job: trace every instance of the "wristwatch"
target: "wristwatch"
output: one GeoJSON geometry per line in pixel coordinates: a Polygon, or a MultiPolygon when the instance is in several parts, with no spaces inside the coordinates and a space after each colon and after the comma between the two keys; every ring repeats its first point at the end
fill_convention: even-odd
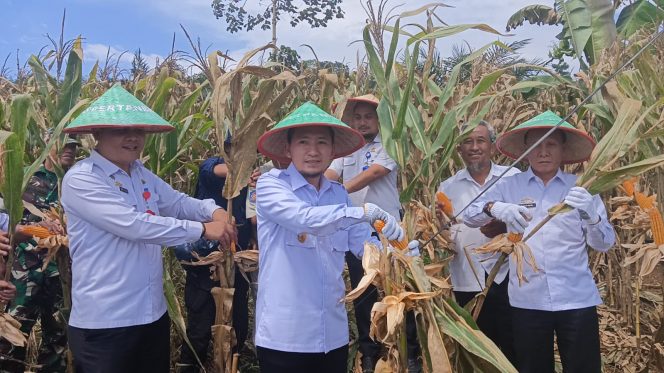
{"type": "Polygon", "coordinates": [[[491,201],[485,204],[482,210],[486,215],[493,218],[493,215],[491,214],[491,210],[495,202],[491,201]]]}

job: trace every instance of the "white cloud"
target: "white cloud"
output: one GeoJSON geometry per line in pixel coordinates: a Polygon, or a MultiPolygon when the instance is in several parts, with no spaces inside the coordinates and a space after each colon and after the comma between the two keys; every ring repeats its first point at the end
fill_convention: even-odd
{"type": "MultiPolygon", "coordinates": [[[[347,0],[341,5],[345,12],[345,18],[332,20],[326,28],[310,28],[306,22],[293,28],[288,22],[288,17],[283,17],[278,27],[278,42],[296,49],[303,58],[314,58],[311,53],[303,44],[311,45],[320,59],[329,60],[346,61],[354,66],[357,52],[364,54],[363,43],[348,44],[360,39],[367,17],[361,5],[364,0],[347,0]]],[[[213,49],[225,50],[230,40],[241,41],[245,46],[230,51],[233,56],[239,58],[244,52],[271,41],[271,31],[254,30],[250,32],[243,31],[231,35],[225,29],[226,25],[222,20],[218,20],[212,15],[211,0],[174,0],[168,1],[148,0],[142,3],[174,22],[181,23],[186,27],[198,30],[202,40],[213,43],[213,49]]],[[[447,23],[451,25],[466,23],[487,23],[503,34],[508,17],[519,9],[532,3],[532,0],[504,0],[500,1],[482,0],[450,0],[445,3],[455,8],[439,8],[437,14],[447,23]]],[[[525,25],[512,32],[513,36],[500,36],[475,30],[467,31],[455,36],[438,40],[437,45],[445,55],[449,55],[452,45],[467,42],[474,48],[478,48],[496,39],[507,42],[531,38],[532,43],[521,52],[527,57],[545,59],[559,29],[553,26],[537,26],[525,25]]],[[[431,2],[431,0],[409,0],[398,11],[412,10],[431,2]]],[[[247,1],[247,9],[255,11],[264,8],[264,1],[247,1]]],[[[409,18],[409,22],[424,23],[424,16],[409,18]]],[[[405,1],[393,0],[388,6],[397,5],[405,1]]]]}

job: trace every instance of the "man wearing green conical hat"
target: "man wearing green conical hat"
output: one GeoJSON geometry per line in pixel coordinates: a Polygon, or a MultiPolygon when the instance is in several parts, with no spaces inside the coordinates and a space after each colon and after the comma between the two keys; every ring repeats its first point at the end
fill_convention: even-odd
{"type": "MultiPolygon", "coordinates": [[[[285,170],[273,169],[259,178],[256,189],[256,206],[258,226],[259,262],[259,287],[256,306],[255,341],[261,372],[346,372],[349,336],[346,311],[343,301],[345,290],[343,274],[345,252],[350,251],[358,257],[362,257],[364,242],[369,241],[381,245],[371,234],[370,224],[380,219],[386,223],[382,233],[390,240],[403,239],[404,233],[394,217],[374,204],[367,203],[359,207],[353,206],[346,191],[341,184],[327,179],[323,174],[334,158],[346,156],[364,145],[362,135],[311,103],[305,103],[258,139],[259,152],[281,163],[291,163],[285,170]]],[[[408,244],[414,255],[418,248],[417,240],[408,244]]]]}
{"type": "MultiPolygon", "coordinates": [[[[401,217],[401,207],[397,185],[398,165],[387,153],[383,146],[380,134],[380,125],[377,109],[380,101],[372,93],[347,99],[340,116],[342,121],[362,134],[366,145],[349,155],[335,159],[325,174],[328,179],[336,181],[341,179],[353,203],[358,206],[368,202],[376,204],[400,221],[401,217]]],[[[370,285],[364,293],[354,301],[355,318],[358,331],[358,349],[362,355],[361,362],[362,373],[372,373],[380,356],[381,344],[370,337],[371,311],[374,304],[378,299],[378,293],[373,285],[370,285]]],[[[422,369],[419,360],[419,344],[417,340],[417,332],[413,313],[406,313],[407,327],[408,373],[420,373],[422,369]]],[[[353,254],[347,252],[346,259],[351,286],[355,289],[364,275],[362,264],[353,254]]]]}
{"type": "Polygon", "coordinates": [[[76,370],[84,372],[168,372],[170,364],[169,339],[169,321],[162,284],[162,266],[161,247],[187,243],[203,238],[220,241],[221,247],[228,247],[236,238],[235,228],[228,222],[228,214],[211,199],[197,200],[177,191],[143,166],[139,159],[144,146],[146,134],[170,131],[174,128],[127,91],[116,84],[65,128],[68,133],[92,133],[97,143],[89,157],[79,162],[65,175],[62,185],[62,202],[67,218],[72,264],[72,305],[68,334],[76,370]]]}
{"type": "MultiPolygon", "coordinates": [[[[548,209],[561,202],[573,207],[571,211],[557,215],[530,238],[527,243],[533,253],[539,272],[527,265],[523,266],[523,274],[527,281],[520,285],[514,256],[510,255],[510,272],[509,295],[512,313],[518,372],[554,372],[554,334],[565,372],[601,372],[601,362],[597,311],[596,306],[602,302],[588,265],[587,245],[600,252],[606,251],[615,243],[615,235],[602,201],[597,195],[593,196],[584,188],[575,186],[576,176],[562,171],[561,165],[582,162],[589,158],[595,143],[590,136],[564,121],[556,130],[526,155],[529,170],[500,180],[480,198],[469,206],[464,215],[464,222],[471,227],[480,227],[494,218],[506,223],[509,233],[527,234],[547,216],[548,209]]],[[[512,158],[518,158],[563,119],[548,110],[503,134],[497,141],[498,150],[512,158]]]]}

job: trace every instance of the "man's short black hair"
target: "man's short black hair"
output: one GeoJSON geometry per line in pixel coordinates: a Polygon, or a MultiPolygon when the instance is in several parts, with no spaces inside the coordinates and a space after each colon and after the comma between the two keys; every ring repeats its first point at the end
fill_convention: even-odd
{"type": "MultiPolygon", "coordinates": [[[[289,128],[287,131],[287,143],[290,144],[292,140],[293,134],[294,136],[294,130],[297,128],[289,128]]],[[[332,143],[334,143],[334,139],[335,135],[334,130],[329,126],[325,126],[325,128],[327,128],[329,132],[331,137],[332,143]]],[[[301,127],[296,127],[299,128],[301,127]]]]}
{"type": "MultiPolygon", "coordinates": [[[[558,129],[556,129],[551,135],[557,134],[559,133],[561,137],[562,141],[562,144],[565,144],[567,139],[567,137],[565,131],[558,129]]],[[[524,135],[524,144],[528,144],[527,143],[528,134],[529,134],[531,130],[528,130],[524,135]]]]}

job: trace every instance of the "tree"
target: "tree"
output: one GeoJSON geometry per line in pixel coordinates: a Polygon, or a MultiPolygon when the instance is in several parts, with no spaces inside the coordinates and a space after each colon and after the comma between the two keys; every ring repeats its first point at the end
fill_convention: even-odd
{"type": "Polygon", "coordinates": [[[270,0],[268,6],[262,11],[252,14],[245,8],[247,0],[212,0],[213,13],[217,19],[224,18],[227,24],[227,30],[233,34],[243,29],[249,31],[258,26],[263,30],[272,30],[272,43],[276,45],[277,37],[277,23],[281,15],[286,14],[290,16],[290,23],[292,27],[305,20],[311,27],[326,27],[328,22],[334,18],[343,18],[344,13],[340,6],[343,0],[305,0],[304,4],[296,5],[294,0],[270,0]]]}

